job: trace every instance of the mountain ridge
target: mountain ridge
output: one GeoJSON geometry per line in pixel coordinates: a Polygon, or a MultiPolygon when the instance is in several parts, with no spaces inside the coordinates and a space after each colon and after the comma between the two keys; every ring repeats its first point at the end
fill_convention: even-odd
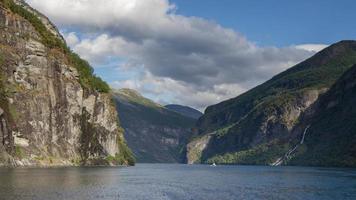
{"type": "Polygon", "coordinates": [[[129,89],[120,89],[113,92],[121,121],[124,128],[129,147],[131,148],[136,156],[138,162],[142,162],[175,163],[181,163],[185,162],[185,146],[188,140],[191,136],[191,128],[194,126],[195,120],[184,116],[176,112],[170,110],[144,97],[136,91],[129,89]]]}
{"type": "Polygon", "coordinates": [[[164,107],[171,110],[188,117],[195,119],[198,119],[204,114],[199,111],[193,108],[186,106],[175,104],[167,104],[169,105],[165,105],[164,107]]]}
{"type": "Polygon", "coordinates": [[[310,58],[279,74],[262,84],[236,97],[207,108],[204,114],[197,122],[198,135],[188,146],[188,153],[187,155],[188,163],[203,162],[233,163],[246,164],[270,164],[285,151],[289,148],[289,139],[293,137],[292,130],[297,124],[300,116],[312,105],[317,101],[320,95],[324,93],[339,79],[341,75],[356,63],[356,41],[341,41],[330,46],[319,52],[310,58]]]}

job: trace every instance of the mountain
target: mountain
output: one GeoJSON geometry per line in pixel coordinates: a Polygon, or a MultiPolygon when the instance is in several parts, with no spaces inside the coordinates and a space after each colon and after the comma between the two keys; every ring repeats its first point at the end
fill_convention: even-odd
{"type": "Polygon", "coordinates": [[[129,89],[114,90],[115,101],[117,105],[119,115],[123,126],[125,130],[125,137],[127,140],[129,147],[133,150],[138,162],[151,163],[155,162],[162,163],[180,163],[185,162],[185,148],[188,141],[191,136],[191,128],[195,125],[196,120],[178,113],[170,110],[142,96],[136,91],[129,89]]]}
{"type": "Polygon", "coordinates": [[[331,166],[354,167],[356,166],[356,108],[355,104],[356,100],[356,64],[351,69],[346,72],[331,88],[328,92],[321,96],[320,98],[310,110],[309,112],[304,115],[296,130],[296,134],[302,132],[301,130],[307,129],[304,138],[304,145],[298,148],[292,156],[290,163],[293,164],[297,164],[319,166],[331,166]]]}
{"type": "MultiPolygon", "coordinates": [[[[278,160],[294,148],[295,141],[299,141],[299,137],[300,132],[294,131],[300,122],[301,118],[332,85],[349,69],[356,63],[356,41],[342,41],[328,47],[305,61],[277,75],[268,81],[235,98],[220,103],[207,108],[204,114],[197,123],[198,135],[187,146],[187,158],[189,163],[209,162],[226,163],[251,164],[281,164],[278,160]]],[[[304,163],[295,161],[294,164],[304,163]]]]}
{"type": "Polygon", "coordinates": [[[165,108],[176,112],[187,117],[189,117],[194,119],[198,119],[204,114],[199,111],[193,108],[186,106],[179,105],[175,104],[168,104],[170,105],[166,105],[165,108]]]}
{"type": "Polygon", "coordinates": [[[126,144],[123,134],[123,130],[120,126],[116,111],[108,85],[98,77],[93,74],[93,70],[88,63],[70,51],[57,29],[46,17],[30,7],[23,0],[0,0],[0,7],[0,135],[0,166],[53,166],[92,165],[134,165],[134,159],[126,144]]]}

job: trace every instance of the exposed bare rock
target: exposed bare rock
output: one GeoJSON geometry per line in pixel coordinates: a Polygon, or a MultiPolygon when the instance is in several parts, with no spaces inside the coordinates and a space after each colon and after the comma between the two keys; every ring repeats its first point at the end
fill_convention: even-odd
{"type": "MultiPolygon", "coordinates": [[[[24,166],[73,165],[111,164],[107,161],[107,157],[117,157],[124,151],[125,143],[122,130],[119,123],[115,106],[112,102],[112,96],[107,93],[102,93],[85,87],[80,83],[77,68],[68,62],[68,55],[58,49],[47,47],[42,41],[42,37],[31,23],[19,15],[12,12],[8,9],[0,7],[0,27],[5,27],[0,29],[0,93],[1,97],[0,102],[0,165],[24,166]]],[[[64,41],[56,28],[47,18],[30,7],[22,1],[17,0],[16,3],[37,16],[49,31],[59,39],[64,41]]],[[[122,156],[121,164],[125,164],[125,156],[122,156]]]]}

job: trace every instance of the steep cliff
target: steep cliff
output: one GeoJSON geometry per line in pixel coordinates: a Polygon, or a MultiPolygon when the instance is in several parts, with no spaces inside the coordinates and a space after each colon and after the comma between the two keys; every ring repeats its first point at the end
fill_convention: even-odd
{"type": "Polygon", "coordinates": [[[356,41],[342,41],[327,48],[301,63],[279,74],[263,84],[237,97],[207,108],[204,114],[199,120],[197,124],[199,131],[198,135],[188,146],[188,153],[187,157],[189,163],[204,162],[232,163],[247,164],[271,164],[286,153],[293,148],[295,136],[293,130],[299,122],[300,118],[317,100],[321,94],[325,93],[336,81],[336,80],[356,62],[356,41]]]}
{"type": "Polygon", "coordinates": [[[132,155],[126,145],[123,135],[123,131],[119,124],[117,113],[106,83],[94,75],[92,69],[87,62],[81,59],[69,50],[56,28],[47,18],[30,7],[22,1],[0,0],[0,121],[0,165],[15,166],[87,165],[118,164],[135,164],[132,155]]]}
{"type": "Polygon", "coordinates": [[[116,101],[119,115],[123,126],[125,130],[125,137],[127,140],[129,147],[133,150],[138,162],[146,162],[172,163],[185,162],[185,147],[192,133],[191,130],[197,120],[181,115],[162,106],[142,96],[136,91],[129,89],[121,89],[115,91],[114,94],[116,101]]]}

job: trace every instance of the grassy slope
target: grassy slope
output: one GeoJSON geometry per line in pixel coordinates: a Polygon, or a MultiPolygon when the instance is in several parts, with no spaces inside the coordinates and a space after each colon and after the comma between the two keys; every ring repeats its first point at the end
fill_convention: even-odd
{"type": "MultiPolygon", "coordinates": [[[[117,90],[113,92],[115,96],[119,97],[125,101],[136,107],[135,112],[132,111],[132,107],[128,107],[128,112],[130,112],[130,115],[125,115],[125,119],[121,119],[122,123],[127,119],[131,120],[140,119],[148,122],[152,124],[174,127],[189,128],[193,127],[195,120],[181,115],[175,112],[165,108],[149,99],[145,98],[135,91],[128,89],[120,89],[122,90],[117,90]]],[[[121,109],[120,111],[124,113],[121,109]]]]}
{"type": "Polygon", "coordinates": [[[217,134],[211,145],[205,152],[205,160],[213,157],[223,163],[228,162],[232,160],[236,163],[245,162],[247,153],[250,161],[249,163],[264,164],[268,158],[257,163],[254,161],[260,157],[274,151],[272,148],[264,148],[267,144],[255,147],[252,151],[247,151],[252,140],[262,122],[271,114],[276,114],[280,113],[280,108],[293,104],[298,95],[302,95],[305,91],[313,89],[329,88],[340,76],[356,62],[356,41],[342,41],[331,46],[320,52],[311,58],[280,74],[263,84],[235,98],[210,107],[206,111],[203,117],[199,120],[198,125],[201,133],[205,133],[216,130],[217,134]]]}

